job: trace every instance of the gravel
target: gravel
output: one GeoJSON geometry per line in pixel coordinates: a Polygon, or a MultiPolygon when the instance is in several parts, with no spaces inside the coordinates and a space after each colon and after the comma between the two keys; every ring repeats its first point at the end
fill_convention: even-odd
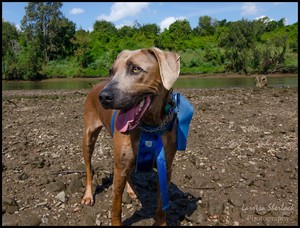
{"type": "MultiPolygon", "coordinates": [[[[186,96],[195,107],[195,113],[191,124],[186,152],[177,152],[173,165],[173,172],[170,187],[171,206],[167,213],[168,224],[172,226],[214,225],[298,225],[298,89],[286,88],[275,88],[255,89],[246,89],[183,89],[177,90],[186,96]]],[[[105,226],[110,224],[111,213],[113,164],[112,155],[112,140],[106,129],[101,132],[97,141],[93,157],[95,206],[81,206],[80,202],[84,192],[85,178],[85,168],[81,149],[83,125],[83,106],[88,90],[20,90],[18,91],[2,91],[2,225],[52,226],[63,225],[105,226]]],[[[157,199],[156,188],[156,173],[133,174],[133,182],[138,193],[138,200],[132,200],[124,193],[122,218],[125,225],[153,225],[157,199]]]]}

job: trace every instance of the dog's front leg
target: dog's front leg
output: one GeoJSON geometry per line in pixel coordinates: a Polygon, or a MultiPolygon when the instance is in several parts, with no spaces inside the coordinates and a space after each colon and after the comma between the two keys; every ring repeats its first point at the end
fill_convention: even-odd
{"type": "Polygon", "coordinates": [[[94,149],[94,146],[100,131],[102,127],[99,122],[95,121],[93,121],[98,123],[97,125],[88,124],[88,120],[86,120],[85,123],[84,135],[83,140],[83,155],[85,163],[86,169],[86,186],[85,193],[82,199],[81,204],[86,205],[93,205],[94,201],[92,191],[92,167],[91,160],[94,149]]]}
{"type": "Polygon", "coordinates": [[[132,149],[131,142],[129,136],[118,133],[116,133],[114,137],[114,168],[113,187],[112,191],[113,191],[112,214],[112,225],[117,226],[122,225],[121,215],[122,213],[122,197],[126,182],[127,178],[130,176],[132,169],[134,165],[134,157],[132,149]]]}

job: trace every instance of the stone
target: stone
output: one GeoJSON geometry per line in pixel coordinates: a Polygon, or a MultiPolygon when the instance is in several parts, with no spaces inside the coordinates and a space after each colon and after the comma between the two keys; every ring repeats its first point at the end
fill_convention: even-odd
{"type": "Polygon", "coordinates": [[[224,203],[220,201],[212,200],[209,201],[208,209],[208,213],[210,217],[219,217],[222,213],[224,209],[224,203]]]}
{"type": "Polygon", "coordinates": [[[242,196],[237,193],[234,192],[230,194],[228,200],[232,205],[238,207],[242,207],[242,206],[245,201],[242,196]]]}
{"type": "Polygon", "coordinates": [[[65,184],[61,181],[57,180],[59,181],[51,182],[50,183],[46,185],[46,189],[47,191],[52,193],[55,192],[59,192],[65,189],[65,184]]]}
{"type": "Polygon", "coordinates": [[[66,195],[64,191],[62,191],[58,193],[55,198],[59,200],[59,201],[64,203],[65,201],[66,203],[67,198],[66,200],[66,195]]]}
{"type": "Polygon", "coordinates": [[[72,179],[70,183],[68,185],[67,192],[71,194],[72,194],[76,192],[80,192],[82,187],[83,187],[82,181],[77,178],[73,178],[75,179],[72,179]]]}
{"type": "Polygon", "coordinates": [[[42,222],[41,218],[37,215],[32,213],[32,212],[27,211],[23,211],[20,213],[20,217],[19,226],[39,226],[42,222]]]}
{"type": "Polygon", "coordinates": [[[2,200],[2,211],[12,214],[20,209],[19,208],[19,207],[15,199],[14,199],[7,197],[3,197],[2,200]]]}
{"type": "Polygon", "coordinates": [[[2,215],[2,226],[18,226],[18,215],[16,214],[12,214],[6,213],[2,215]]]}

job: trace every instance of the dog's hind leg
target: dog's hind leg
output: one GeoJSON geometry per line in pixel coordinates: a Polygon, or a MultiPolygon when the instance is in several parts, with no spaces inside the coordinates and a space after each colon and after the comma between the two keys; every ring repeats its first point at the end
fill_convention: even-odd
{"type": "Polygon", "coordinates": [[[84,197],[82,199],[81,203],[87,205],[93,205],[94,201],[93,199],[92,188],[92,167],[91,160],[97,138],[103,125],[96,111],[94,110],[85,110],[84,121],[84,125],[83,148],[83,153],[86,169],[86,184],[84,197]]]}

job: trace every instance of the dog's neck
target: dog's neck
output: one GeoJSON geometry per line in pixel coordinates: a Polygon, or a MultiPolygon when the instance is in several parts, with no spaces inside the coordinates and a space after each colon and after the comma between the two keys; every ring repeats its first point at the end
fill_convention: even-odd
{"type": "Polygon", "coordinates": [[[161,89],[157,95],[153,97],[153,100],[151,105],[147,112],[145,114],[142,120],[144,124],[153,126],[157,126],[161,124],[165,119],[167,115],[165,111],[165,107],[172,98],[172,90],[169,90],[169,91],[163,88],[164,89],[161,89]]]}

